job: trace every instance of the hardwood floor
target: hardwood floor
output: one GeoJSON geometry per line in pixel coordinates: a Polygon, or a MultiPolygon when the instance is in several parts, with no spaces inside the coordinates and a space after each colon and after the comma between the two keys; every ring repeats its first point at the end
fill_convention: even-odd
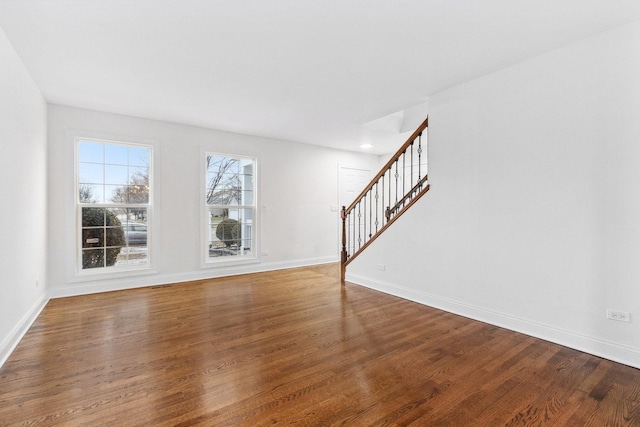
{"type": "Polygon", "coordinates": [[[327,265],[101,294],[52,300],[0,371],[0,425],[175,426],[255,426],[278,425],[327,426],[408,426],[640,426],[640,370],[350,284],[340,287],[338,265],[327,265]]]}

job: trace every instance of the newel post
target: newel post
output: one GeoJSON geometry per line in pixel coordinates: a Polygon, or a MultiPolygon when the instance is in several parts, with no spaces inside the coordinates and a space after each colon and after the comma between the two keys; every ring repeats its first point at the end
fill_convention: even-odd
{"type": "Polygon", "coordinates": [[[341,211],[342,233],[342,239],[341,262],[341,281],[344,285],[346,270],[347,253],[346,222],[346,208],[347,207],[343,206],[341,211]]]}

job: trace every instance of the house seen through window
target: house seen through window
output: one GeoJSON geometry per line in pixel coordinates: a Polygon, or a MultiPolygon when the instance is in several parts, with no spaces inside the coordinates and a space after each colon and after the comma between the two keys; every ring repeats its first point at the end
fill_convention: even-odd
{"type": "Polygon", "coordinates": [[[151,187],[150,183],[152,150],[150,146],[79,138],[77,142],[77,218],[80,240],[78,247],[79,261],[81,270],[104,268],[122,269],[149,266],[149,242],[151,238],[149,232],[148,223],[151,212],[151,187]]]}

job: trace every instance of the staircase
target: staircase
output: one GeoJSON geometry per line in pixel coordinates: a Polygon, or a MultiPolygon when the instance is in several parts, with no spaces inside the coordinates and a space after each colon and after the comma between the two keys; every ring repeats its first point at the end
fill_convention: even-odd
{"type": "Polygon", "coordinates": [[[426,163],[426,140],[423,147],[423,133],[428,129],[428,117],[391,158],[359,195],[348,207],[343,206],[341,213],[342,226],[341,281],[345,281],[346,267],[398,218],[405,212],[424,194],[429,190],[426,163]]]}

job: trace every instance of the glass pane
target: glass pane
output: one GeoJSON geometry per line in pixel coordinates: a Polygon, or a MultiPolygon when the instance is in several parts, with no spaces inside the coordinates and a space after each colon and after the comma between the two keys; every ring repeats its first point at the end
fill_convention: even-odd
{"type": "Polygon", "coordinates": [[[229,188],[224,190],[222,197],[221,203],[219,204],[226,205],[238,205],[240,202],[240,191],[236,188],[229,188]]]}
{"type": "Polygon", "coordinates": [[[207,204],[212,205],[219,205],[223,204],[222,201],[222,192],[220,191],[214,191],[208,190],[206,194],[207,200],[207,204]]]}
{"type": "Polygon", "coordinates": [[[115,265],[117,266],[128,265],[129,248],[127,247],[122,247],[119,252],[117,258],[115,265]]]}
{"type": "Polygon", "coordinates": [[[251,205],[254,203],[253,198],[253,191],[244,191],[242,195],[242,199],[241,204],[246,205],[251,205]]]}
{"type": "Polygon", "coordinates": [[[121,226],[122,221],[125,221],[127,217],[126,218],[127,208],[106,208],[107,212],[106,225],[109,226],[121,226]]]}
{"type": "Polygon", "coordinates": [[[83,269],[97,268],[104,267],[104,249],[88,249],[82,251],[82,265],[83,269]]]}
{"type": "Polygon", "coordinates": [[[220,165],[225,157],[215,156],[207,156],[207,172],[216,173],[218,172],[220,165]]]}
{"type": "Polygon", "coordinates": [[[128,203],[133,204],[147,204],[149,201],[149,189],[148,185],[140,184],[142,185],[136,185],[128,186],[127,190],[128,192],[128,203]]]}
{"type": "Polygon", "coordinates": [[[106,238],[106,242],[105,246],[112,247],[121,247],[126,244],[125,237],[125,232],[123,226],[116,226],[114,227],[110,227],[106,228],[105,232],[106,238]]]}
{"type": "Polygon", "coordinates": [[[148,264],[148,252],[146,247],[142,246],[123,247],[119,254],[118,259],[116,265],[141,265],[148,264]]]}
{"type": "Polygon", "coordinates": [[[78,145],[78,162],[84,162],[103,163],[104,159],[104,145],[100,143],[97,143],[81,141],[78,145]]]}
{"type": "Polygon", "coordinates": [[[240,201],[240,193],[237,188],[229,188],[225,190],[226,204],[229,205],[238,205],[240,201]]]}
{"type": "Polygon", "coordinates": [[[105,224],[105,208],[82,207],[82,227],[103,227],[105,224]]]}
{"type": "Polygon", "coordinates": [[[81,203],[103,203],[104,199],[103,186],[101,185],[79,184],[79,192],[78,196],[81,203]]]}
{"type": "Polygon", "coordinates": [[[231,187],[236,187],[240,185],[239,172],[227,171],[222,175],[222,181],[224,186],[228,188],[231,187]]]}
{"type": "Polygon", "coordinates": [[[84,163],[80,163],[78,166],[78,183],[98,184],[102,184],[104,180],[104,168],[102,164],[84,163]]]}
{"type": "Polygon", "coordinates": [[[82,248],[87,248],[104,247],[104,228],[91,228],[87,229],[82,229],[82,248]]]}
{"type": "Polygon", "coordinates": [[[138,166],[134,167],[129,167],[129,177],[128,184],[144,184],[148,186],[149,180],[149,168],[145,167],[138,166]]]}
{"type": "Polygon", "coordinates": [[[241,189],[247,191],[253,190],[253,177],[248,175],[240,175],[240,180],[239,178],[241,189]]]}
{"type": "Polygon", "coordinates": [[[124,185],[128,184],[129,179],[128,168],[127,166],[105,165],[104,172],[104,183],[107,184],[124,185]]]}
{"type": "Polygon", "coordinates": [[[243,255],[250,254],[251,252],[251,239],[243,239],[242,241],[242,245],[243,255]]]}
{"type": "Polygon", "coordinates": [[[148,259],[148,255],[147,248],[140,247],[138,248],[130,248],[131,253],[129,255],[129,260],[128,264],[132,264],[139,265],[148,264],[149,260],[148,259]]]}
{"type": "Polygon", "coordinates": [[[149,201],[149,169],[145,167],[131,167],[129,170],[129,183],[131,187],[129,189],[129,203],[136,203],[147,204],[149,201]]]}
{"type": "Polygon", "coordinates": [[[148,148],[140,147],[129,147],[129,165],[134,166],[149,166],[150,162],[150,151],[148,148]]]}
{"type": "Polygon", "coordinates": [[[128,147],[123,145],[111,144],[105,144],[105,163],[109,164],[118,165],[128,165],[128,147]]]}
{"type": "Polygon", "coordinates": [[[207,185],[212,185],[214,178],[216,178],[218,175],[214,173],[208,172],[206,174],[206,181],[207,185]]]}
{"type": "Polygon", "coordinates": [[[118,247],[116,248],[107,248],[105,252],[105,266],[109,267],[115,265],[117,261],[118,256],[121,250],[122,249],[118,247]]]}
{"type": "Polygon", "coordinates": [[[141,207],[143,208],[131,208],[127,209],[126,220],[132,221],[144,224],[146,227],[147,221],[147,208],[141,207]]]}
{"type": "Polygon", "coordinates": [[[123,223],[123,227],[125,231],[124,238],[127,246],[147,246],[147,228],[146,224],[136,222],[132,221],[128,221],[123,223]]]}
{"type": "Polygon", "coordinates": [[[105,195],[105,199],[104,203],[128,203],[128,186],[106,185],[104,187],[105,195]]]}
{"type": "Polygon", "coordinates": [[[105,250],[106,258],[105,262],[105,266],[111,266],[116,265],[119,255],[121,251],[121,248],[117,247],[119,248],[108,248],[105,250]]]}

